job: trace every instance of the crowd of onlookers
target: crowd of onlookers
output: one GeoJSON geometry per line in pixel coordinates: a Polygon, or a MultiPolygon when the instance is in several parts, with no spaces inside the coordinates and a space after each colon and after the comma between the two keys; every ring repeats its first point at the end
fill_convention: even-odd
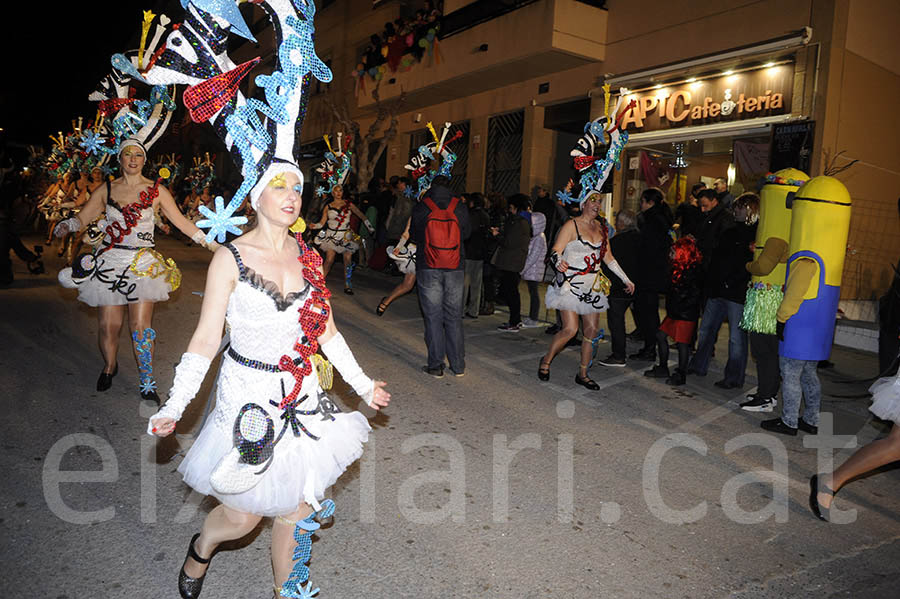
{"type": "MultiPolygon", "coordinates": [[[[637,288],[629,295],[618,277],[606,273],[611,284],[607,325],[612,352],[597,362],[606,366],[622,366],[629,360],[660,363],[646,374],[666,378],[671,384],[683,384],[687,375],[706,376],[720,326],[727,320],[729,324],[728,358],[723,378],[715,384],[725,389],[742,387],[748,355],[747,333],[739,327],[749,275],[744,265],[751,261],[760,198],[751,192],[734,199],[722,178],[710,189],[700,182],[692,186],[689,197],[673,211],[660,190],[652,188],[643,191],[637,212],[623,208],[608,225],[610,250],[637,288]],[[679,366],[673,374],[667,366],[669,336],[678,350],[679,366]],[[640,342],[640,349],[630,354],[626,353],[626,338],[640,342]],[[626,333],[626,313],[631,309],[636,329],[626,333]],[[665,297],[667,319],[660,321],[660,297],[665,297]]],[[[470,233],[464,241],[462,318],[493,314],[498,304],[508,306],[509,318],[500,330],[514,332],[524,328],[541,326],[543,283],[551,281],[555,271],[546,263],[548,248],[563,224],[578,213],[578,205],[564,204],[551,196],[546,187],[538,185],[529,194],[467,193],[459,194],[467,209],[470,233]],[[528,306],[523,310],[520,299],[524,290],[528,306]]],[[[404,177],[393,177],[387,181],[378,179],[355,200],[376,228],[355,259],[361,265],[398,274],[394,261],[387,257],[385,248],[398,244],[417,202],[408,189],[412,182],[404,177]]],[[[315,219],[327,199],[310,208],[315,219]]],[[[352,223],[361,236],[369,235],[363,226],[352,223]]],[[[547,332],[555,333],[561,325],[551,322],[547,332]]]]}

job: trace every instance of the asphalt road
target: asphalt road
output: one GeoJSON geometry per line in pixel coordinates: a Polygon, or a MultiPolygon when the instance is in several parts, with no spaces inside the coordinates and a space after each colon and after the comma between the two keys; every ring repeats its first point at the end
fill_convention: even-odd
{"type": "MultiPolygon", "coordinates": [[[[356,296],[340,294],[340,273],[332,272],[336,321],[366,372],[387,381],[394,398],[389,409],[371,420],[373,430],[364,458],[341,478],[331,492],[338,508],[332,525],[322,528],[314,542],[311,580],[325,598],[367,597],[640,598],[896,597],[900,560],[900,475],[891,469],[846,486],[835,503],[852,523],[827,525],[814,519],[807,507],[807,478],[822,468],[812,436],[778,437],[763,433],[757,424],[765,415],[743,413],[736,405],[755,384],[753,364],[743,392],[715,389],[716,371],[677,390],[641,375],[647,363],[630,363],[625,369],[592,368],[601,391],[588,391],[572,382],[579,358],[569,349],[554,362],[550,383],[540,383],[534,375],[549,338],[539,328],[502,334],[503,313],[466,322],[467,366],[466,377],[435,379],[420,372],[425,353],[416,295],[404,296],[379,319],[372,309],[398,280],[360,269],[355,277],[356,296]]],[[[47,275],[32,277],[18,262],[14,287],[0,291],[0,393],[4,410],[0,520],[4,596],[69,599],[177,597],[176,579],[188,542],[215,501],[193,495],[174,470],[202,421],[212,374],[179,425],[179,437],[158,441],[144,434],[149,409],[137,400],[137,371],[123,330],[119,373],[108,393],[93,391],[102,363],[96,346],[97,314],[55,283],[58,260],[51,258],[47,275]]],[[[184,274],[183,288],[156,310],[156,374],[162,390],[169,389],[174,367],[197,323],[208,253],[164,238],[159,249],[177,260],[184,274]]],[[[204,598],[271,598],[270,520],[214,558],[203,593],[204,598]]],[[[866,399],[834,396],[862,394],[866,386],[839,381],[875,375],[875,356],[835,349],[836,370],[823,372],[824,405],[838,435],[857,435],[861,444],[885,433],[884,426],[869,419],[866,399]]],[[[345,407],[358,408],[358,401],[340,381],[335,389],[345,407]]],[[[717,351],[720,369],[727,333],[724,328],[717,351]]]]}

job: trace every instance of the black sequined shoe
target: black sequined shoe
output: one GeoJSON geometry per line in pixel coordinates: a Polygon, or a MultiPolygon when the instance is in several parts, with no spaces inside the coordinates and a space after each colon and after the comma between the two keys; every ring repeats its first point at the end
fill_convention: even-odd
{"type": "Polygon", "coordinates": [[[161,403],[161,400],[155,390],[150,390],[148,391],[143,391],[139,394],[142,400],[155,402],[158,407],[161,403]]]}
{"type": "Polygon", "coordinates": [[[116,375],[118,371],[118,365],[116,364],[112,373],[101,372],[101,373],[97,381],[96,387],[97,391],[104,391],[108,390],[111,386],[112,380],[116,375]]]}
{"type": "MultiPolygon", "coordinates": [[[[199,597],[206,574],[206,572],[199,578],[193,578],[185,574],[184,563],[179,574],[178,584],[180,596],[184,599],[195,599],[199,597]]],[[[196,552],[194,548],[195,543],[201,534],[198,533],[193,536],[189,545],[185,561],[190,558],[200,564],[209,564],[211,557],[205,559],[200,557],[196,552]]]]}

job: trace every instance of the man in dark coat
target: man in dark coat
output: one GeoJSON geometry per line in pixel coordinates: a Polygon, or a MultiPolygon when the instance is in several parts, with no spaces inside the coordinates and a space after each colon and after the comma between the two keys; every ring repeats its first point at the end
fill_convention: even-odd
{"type": "MultiPolygon", "coordinates": [[[[743,387],[748,354],[748,339],[746,331],[740,328],[747,286],[751,276],[744,266],[753,258],[752,245],[755,239],[757,223],[747,224],[745,220],[746,211],[738,209],[735,217],[728,213],[730,225],[720,232],[705,278],[705,293],[707,299],[699,329],[697,350],[690,362],[688,374],[706,375],[710,358],[722,323],[727,319],[729,323],[729,351],[723,379],[714,384],[720,388],[731,389],[743,387]]],[[[747,201],[746,196],[756,196],[748,193],[741,196],[734,206],[740,206],[747,201]]]]}
{"type": "Polygon", "coordinates": [[[484,209],[484,199],[481,193],[466,194],[471,228],[471,234],[465,243],[465,257],[466,261],[464,298],[465,306],[465,316],[471,318],[478,318],[482,296],[483,284],[483,265],[486,249],[486,239],[490,232],[490,217],[484,209]]]}
{"type": "Polygon", "coordinates": [[[644,341],[644,347],[638,352],[629,356],[630,359],[652,361],[656,359],[656,332],[659,327],[659,295],[667,290],[670,276],[668,259],[671,242],[670,230],[673,224],[673,217],[661,191],[656,188],[648,188],[641,193],[641,215],[639,219],[640,238],[639,261],[639,268],[636,274],[635,309],[639,329],[644,341]]]}
{"type": "MultiPolygon", "coordinates": [[[[612,354],[599,362],[604,366],[621,367],[626,364],[626,340],[625,313],[634,301],[634,296],[626,292],[624,283],[609,270],[605,262],[602,267],[604,274],[611,282],[607,320],[611,338],[612,354]]],[[[636,226],[636,216],[632,210],[622,210],[617,214],[615,222],[615,233],[609,240],[610,250],[622,269],[630,279],[636,280],[640,271],[640,252],[641,236],[636,226]]]]}
{"type": "Polygon", "coordinates": [[[498,247],[494,262],[500,285],[500,294],[507,303],[510,316],[508,322],[498,327],[499,330],[517,332],[521,327],[519,283],[521,272],[526,262],[531,235],[530,212],[530,199],[525,194],[515,194],[508,199],[508,215],[501,235],[499,227],[492,227],[492,234],[498,239],[498,247]]]}
{"type": "MultiPolygon", "coordinates": [[[[431,210],[424,198],[429,198],[440,209],[446,209],[454,198],[452,191],[447,187],[448,177],[437,175],[422,201],[413,208],[410,226],[410,240],[417,244],[416,265],[417,285],[424,322],[428,361],[423,371],[438,378],[443,376],[445,355],[453,375],[462,376],[465,370],[465,357],[462,319],[465,258],[464,246],[461,242],[457,248],[459,253],[458,262],[451,268],[434,268],[429,266],[426,260],[427,251],[426,228],[431,210]]],[[[467,206],[458,198],[454,212],[459,228],[459,239],[464,242],[469,236],[471,231],[467,206]]]]}
{"type": "Polygon", "coordinates": [[[699,193],[706,188],[705,183],[696,183],[692,187],[689,197],[676,208],[675,215],[675,219],[677,224],[679,237],[690,235],[697,237],[697,231],[703,218],[703,214],[699,204],[699,193]]]}
{"type": "Polygon", "coordinates": [[[699,192],[699,200],[702,216],[696,235],[698,247],[702,254],[704,271],[708,270],[711,259],[722,236],[723,230],[733,225],[733,217],[720,203],[715,191],[710,189],[706,189],[699,192]]]}

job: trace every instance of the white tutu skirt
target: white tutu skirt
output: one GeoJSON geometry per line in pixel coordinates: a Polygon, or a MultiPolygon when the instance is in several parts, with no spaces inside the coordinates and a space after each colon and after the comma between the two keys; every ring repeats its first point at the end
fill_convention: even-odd
{"type": "Polygon", "coordinates": [[[347,252],[353,253],[359,249],[359,237],[348,229],[335,231],[328,229],[322,229],[315,239],[315,243],[324,251],[332,251],[338,254],[343,254],[347,252]]]}
{"type": "Polygon", "coordinates": [[[404,274],[415,274],[416,270],[416,245],[409,242],[402,250],[398,256],[394,254],[395,246],[391,245],[386,248],[387,256],[393,259],[396,263],[399,271],[404,274]]]}
{"type": "Polygon", "coordinates": [[[561,286],[554,282],[548,286],[545,297],[545,305],[556,310],[573,311],[581,315],[603,312],[608,309],[608,300],[605,294],[590,290],[595,275],[591,274],[580,281],[581,277],[576,277],[571,283],[563,282],[561,286]]]}
{"type": "MultiPolygon", "coordinates": [[[[275,448],[272,463],[254,487],[241,493],[231,494],[220,493],[211,487],[210,476],[222,458],[233,449],[232,434],[224,432],[214,416],[209,419],[178,468],[186,484],[201,494],[215,496],[222,504],[239,511],[264,516],[284,515],[295,511],[301,502],[322,501],[325,492],[349,466],[363,454],[363,443],[367,441],[370,428],[365,417],[359,412],[333,414],[334,419],[313,430],[307,420],[302,421],[320,438],[315,440],[303,434],[295,438],[290,428],[275,448]]],[[[283,421],[276,421],[276,431],[280,429],[283,421]]]]}
{"type": "Polygon", "coordinates": [[[130,250],[111,248],[95,259],[89,254],[82,254],[82,267],[76,274],[70,266],[59,272],[58,279],[61,285],[67,288],[79,289],[78,299],[92,307],[111,305],[124,305],[135,302],[156,302],[168,300],[170,292],[177,290],[182,276],[172,260],[167,261],[155,251],[143,251],[138,257],[138,250],[130,250]]]}
{"type": "Polygon", "coordinates": [[[873,396],[871,405],[869,409],[878,418],[900,424],[900,375],[897,376],[881,378],[872,385],[869,390],[873,396]]]}

